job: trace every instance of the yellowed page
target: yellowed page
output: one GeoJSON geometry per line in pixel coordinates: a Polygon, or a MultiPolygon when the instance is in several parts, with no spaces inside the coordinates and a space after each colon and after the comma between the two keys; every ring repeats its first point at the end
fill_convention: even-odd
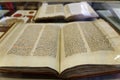
{"type": "Polygon", "coordinates": [[[4,35],[5,36],[2,36],[1,40],[0,38],[0,45],[1,43],[4,39],[5,38],[10,35],[10,34],[13,30],[15,28],[19,26],[22,26],[23,24],[23,22],[16,22],[4,35]]]}
{"type": "Polygon", "coordinates": [[[46,3],[42,3],[42,4],[39,8],[35,16],[34,20],[38,19],[39,18],[40,18],[45,15],[46,8],[48,4],[46,3]]]}
{"type": "Polygon", "coordinates": [[[56,4],[55,7],[55,13],[53,13],[57,16],[65,16],[64,9],[64,8],[63,4],[56,4]]]}
{"type": "Polygon", "coordinates": [[[18,66],[18,67],[22,66],[31,67],[49,67],[54,69],[58,71],[59,71],[58,62],[59,64],[58,54],[59,56],[59,33],[60,29],[59,25],[49,24],[34,24],[30,23],[32,24],[25,24],[16,28],[10,33],[9,37],[6,37],[2,43],[0,45],[0,51],[1,55],[0,57],[1,61],[0,62],[0,66],[18,66]]]}
{"type": "Polygon", "coordinates": [[[112,29],[110,25],[109,25],[105,22],[102,20],[97,20],[93,22],[76,22],[67,24],[62,28],[61,35],[62,36],[61,41],[61,72],[66,69],[69,68],[79,65],[90,64],[120,64],[120,59],[119,54],[120,56],[120,36],[112,29]],[[111,30],[114,35],[110,36],[109,33],[111,33],[111,30]],[[99,29],[100,28],[102,29],[99,29]]]}
{"type": "Polygon", "coordinates": [[[36,16],[35,19],[40,18],[38,19],[43,18],[47,18],[55,17],[59,16],[57,17],[62,16],[64,16],[64,8],[62,4],[51,4],[43,3],[41,7],[40,7],[36,16]]]}
{"type": "Polygon", "coordinates": [[[71,16],[72,15],[70,9],[68,5],[65,5],[64,8],[65,18],[67,18],[71,16]]]}

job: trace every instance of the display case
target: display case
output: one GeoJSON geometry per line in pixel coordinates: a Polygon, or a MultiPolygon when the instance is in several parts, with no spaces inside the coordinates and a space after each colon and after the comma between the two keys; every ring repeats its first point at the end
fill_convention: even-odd
{"type": "Polygon", "coordinates": [[[120,1],[118,0],[78,0],[33,0],[0,0],[0,53],[1,53],[0,57],[1,59],[0,64],[2,65],[0,68],[0,80],[119,80],[120,78],[120,16],[120,1]],[[51,52],[56,51],[56,55],[51,52]],[[49,56],[45,57],[48,52],[49,56]],[[65,54],[65,50],[69,52],[65,54]],[[71,53],[75,51],[75,55],[71,53]],[[68,60],[64,59],[68,56],[68,60]],[[59,59],[58,56],[62,56],[59,59]],[[73,63],[76,66],[72,66],[73,63]],[[41,42],[39,45],[39,40],[41,42]],[[79,33],[80,35],[76,35],[79,33]],[[78,54],[78,52],[82,52],[78,54]],[[6,57],[2,56],[6,55],[6,57]],[[50,61],[52,62],[50,65],[50,61]],[[115,13],[114,8],[116,11],[115,13]],[[56,65],[53,64],[56,63],[56,65]],[[58,26],[56,27],[53,26],[58,26]],[[49,58],[50,55],[50,60],[49,58]]]}

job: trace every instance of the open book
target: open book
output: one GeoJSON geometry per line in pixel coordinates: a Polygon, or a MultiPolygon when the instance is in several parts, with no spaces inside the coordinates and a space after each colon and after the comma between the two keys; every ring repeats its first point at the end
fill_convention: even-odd
{"type": "Polygon", "coordinates": [[[56,20],[64,20],[64,19],[68,21],[73,20],[79,20],[89,18],[94,18],[98,17],[97,13],[93,10],[91,6],[86,2],[80,2],[78,3],[73,3],[67,4],[63,6],[63,4],[51,4],[43,3],[41,7],[39,8],[38,12],[35,17],[34,20],[37,21],[49,21],[53,20],[51,21],[56,20]]]}
{"type": "Polygon", "coordinates": [[[48,78],[52,77],[53,78],[76,78],[94,75],[104,74],[114,72],[119,72],[120,70],[120,66],[118,66],[120,63],[120,35],[119,35],[112,29],[110,25],[105,22],[104,20],[100,19],[100,20],[84,22],[59,23],[39,24],[31,23],[23,24],[19,27],[15,27],[7,37],[1,42],[0,47],[0,73],[10,75],[23,74],[23,76],[22,77],[26,75],[30,77],[37,76],[37,77],[48,78]]]}

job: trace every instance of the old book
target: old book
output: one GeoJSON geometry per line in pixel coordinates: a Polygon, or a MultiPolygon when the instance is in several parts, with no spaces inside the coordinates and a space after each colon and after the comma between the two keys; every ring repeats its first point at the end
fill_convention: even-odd
{"type": "Polygon", "coordinates": [[[22,77],[26,77],[54,78],[73,79],[83,77],[112,73],[119,72],[120,70],[120,55],[119,57],[120,51],[120,35],[116,33],[112,27],[103,20],[101,18],[100,20],[84,22],[84,21],[80,22],[62,23],[57,24],[53,23],[46,24],[32,23],[23,24],[19,27],[15,27],[7,37],[1,42],[0,47],[0,73],[1,73],[6,76],[7,75],[17,77],[20,77],[16,75],[18,74],[22,74],[22,77]]]}
{"type": "Polygon", "coordinates": [[[115,29],[116,29],[119,34],[120,32],[120,20],[114,16],[111,12],[112,11],[106,10],[99,10],[97,11],[99,15],[111,24],[112,24],[115,29]]]}
{"type": "Polygon", "coordinates": [[[10,17],[5,17],[1,19],[0,20],[0,38],[12,27],[16,25],[17,22],[17,24],[23,22],[24,22],[23,19],[18,18],[20,19],[16,18],[10,17]]]}
{"type": "Polygon", "coordinates": [[[51,4],[43,3],[41,7],[39,8],[38,12],[35,17],[34,20],[37,21],[43,21],[48,20],[46,21],[55,20],[64,20],[64,19],[68,21],[75,20],[79,20],[89,18],[95,18],[99,16],[97,14],[90,5],[86,2],[80,2],[78,3],[70,3],[63,6],[63,4],[51,4]]]}

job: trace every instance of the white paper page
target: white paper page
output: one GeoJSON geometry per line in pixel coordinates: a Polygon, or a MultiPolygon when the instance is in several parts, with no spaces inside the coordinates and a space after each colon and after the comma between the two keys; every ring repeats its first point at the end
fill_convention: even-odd
{"type": "Polygon", "coordinates": [[[75,15],[80,14],[87,16],[91,16],[90,11],[89,13],[89,8],[87,7],[89,7],[87,3],[86,2],[83,2],[79,3],[73,3],[68,5],[70,9],[71,13],[75,15]]]}
{"type": "Polygon", "coordinates": [[[75,4],[70,4],[68,5],[72,14],[81,14],[80,8],[82,7],[78,4],[80,3],[77,4],[77,2],[75,6],[75,4]]]}

